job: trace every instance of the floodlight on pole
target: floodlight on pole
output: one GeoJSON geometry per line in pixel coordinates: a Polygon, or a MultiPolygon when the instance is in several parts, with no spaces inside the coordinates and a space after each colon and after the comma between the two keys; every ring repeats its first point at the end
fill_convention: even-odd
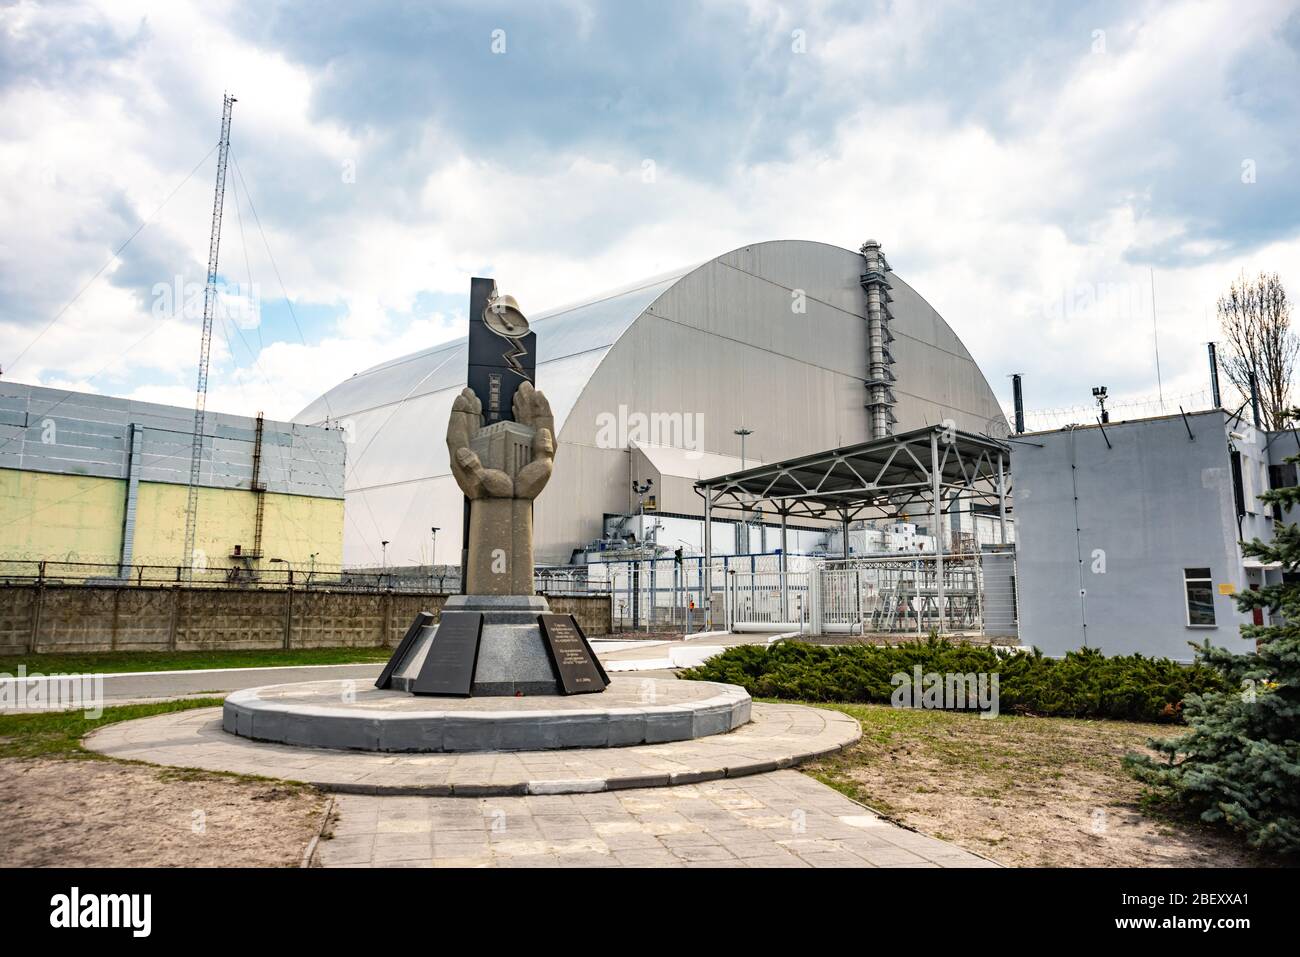
{"type": "Polygon", "coordinates": [[[1092,387],[1092,394],[1098,404],[1100,411],[1100,420],[1103,425],[1109,422],[1109,415],[1105,407],[1108,396],[1108,391],[1106,386],[1092,387]]]}
{"type": "Polygon", "coordinates": [[[744,427],[733,430],[733,434],[739,436],[741,441],[741,470],[745,470],[745,438],[753,433],[753,430],[744,427]]]}

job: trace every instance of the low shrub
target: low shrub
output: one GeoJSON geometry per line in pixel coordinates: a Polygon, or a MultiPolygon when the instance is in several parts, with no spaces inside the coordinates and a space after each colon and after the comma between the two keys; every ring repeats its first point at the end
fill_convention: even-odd
{"type": "Polygon", "coordinates": [[[1171,723],[1182,721],[1182,701],[1189,695],[1221,690],[1224,683],[1218,672],[1199,663],[1188,666],[1166,659],[1135,655],[1107,657],[1092,648],[1068,653],[1063,659],[1046,658],[1036,649],[1029,652],[957,644],[931,635],[928,641],[890,647],[865,645],[823,646],[788,640],[769,646],[736,646],[682,675],[687,679],[716,681],[739,685],[756,697],[826,702],[889,703],[897,685],[892,680],[897,673],[912,675],[919,664],[924,674],[998,674],[999,710],[1003,713],[1102,718],[1171,723]]]}

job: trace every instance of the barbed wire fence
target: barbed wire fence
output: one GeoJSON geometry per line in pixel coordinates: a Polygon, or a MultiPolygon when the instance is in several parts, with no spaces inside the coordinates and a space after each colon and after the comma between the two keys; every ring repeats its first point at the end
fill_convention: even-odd
{"type": "MultiPolygon", "coordinates": [[[[1204,411],[1213,408],[1213,396],[1209,389],[1184,393],[1108,399],[1105,405],[1112,422],[1151,417],[1204,411]]],[[[1048,431],[1065,427],[1072,424],[1090,424],[1096,422],[1100,413],[1098,404],[1024,410],[1026,431],[1048,431]]],[[[1004,410],[1008,421],[1014,421],[1014,410],[1009,407],[1004,410]]]]}
{"type": "MultiPolygon", "coordinates": [[[[287,589],[421,593],[449,595],[459,593],[461,585],[460,568],[451,564],[387,568],[371,567],[358,568],[309,562],[280,561],[245,564],[197,565],[188,576],[184,565],[152,563],[121,564],[110,561],[93,561],[32,558],[0,559],[0,585],[136,587],[165,587],[182,585],[203,588],[287,589]]],[[[608,594],[609,582],[582,569],[557,570],[538,567],[535,579],[536,590],[541,594],[556,595],[608,594]]]]}

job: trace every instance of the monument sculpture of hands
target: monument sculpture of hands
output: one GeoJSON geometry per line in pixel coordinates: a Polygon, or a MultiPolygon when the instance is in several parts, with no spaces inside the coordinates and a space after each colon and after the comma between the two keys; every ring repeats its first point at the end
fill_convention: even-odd
{"type": "Polygon", "coordinates": [[[553,471],[555,448],[553,413],[545,396],[526,381],[517,388],[512,405],[515,422],[503,421],[483,427],[482,402],[469,387],[454,399],[447,434],[451,468],[460,488],[471,501],[468,564],[466,571],[467,594],[508,595],[533,595],[532,502],[546,485],[553,471]]]}
{"type": "Polygon", "coordinates": [[[535,430],[532,446],[532,460],[520,470],[515,480],[514,498],[533,499],[543,490],[553,471],[555,447],[553,414],[545,395],[534,388],[531,383],[523,382],[516,392],[513,402],[513,411],[516,421],[535,430]]]}
{"type": "Polygon", "coordinates": [[[530,447],[532,459],[513,476],[504,468],[486,468],[471,444],[483,425],[482,404],[472,390],[466,387],[454,401],[447,436],[452,470],[460,487],[470,499],[489,497],[534,499],[544,488],[553,470],[555,448],[553,415],[545,395],[524,381],[515,393],[513,408],[515,423],[533,431],[530,447]]]}

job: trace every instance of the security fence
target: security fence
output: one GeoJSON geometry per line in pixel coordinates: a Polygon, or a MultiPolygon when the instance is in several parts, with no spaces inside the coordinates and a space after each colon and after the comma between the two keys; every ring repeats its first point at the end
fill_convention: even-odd
{"type": "MultiPolygon", "coordinates": [[[[142,587],[172,585],[195,587],[257,589],[314,589],[451,595],[460,592],[460,569],[456,566],[411,566],[396,568],[346,568],[313,562],[292,562],[276,559],[252,559],[217,565],[198,563],[188,572],[184,565],[152,564],[122,564],[102,562],[0,559],[0,584],[28,584],[142,587]]],[[[583,577],[557,575],[539,567],[535,581],[537,591],[542,594],[573,595],[603,594],[609,590],[598,582],[589,585],[583,577]]]]}
{"type": "MultiPolygon", "coordinates": [[[[0,654],[51,653],[93,653],[113,651],[173,651],[355,647],[395,647],[421,611],[438,617],[448,597],[444,595],[392,590],[376,591],[327,588],[223,588],[185,585],[98,585],[27,581],[0,587],[0,654]]],[[[550,608],[558,614],[573,614],[588,637],[606,635],[610,629],[610,596],[549,596],[550,608]]]]}
{"type": "Polygon", "coordinates": [[[935,554],[887,555],[838,560],[809,556],[788,556],[783,569],[780,554],[717,556],[712,561],[712,616],[706,616],[704,561],[701,557],[637,559],[538,569],[538,582],[548,581],[552,593],[586,593],[597,589],[610,593],[615,630],[698,632],[708,627],[740,632],[826,634],[974,633],[992,637],[1015,637],[1018,628],[1015,553],[1011,547],[943,556],[941,577],[935,554]]]}
{"type": "Polygon", "coordinates": [[[819,601],[813,619],[823,632],[872,633],[976,631],[982,628],[981,599],[978,557],[945,556],[941,578],[935,556],[917,556],[906,559],[862,559],[827,563],[821,568],[819,601]]]}
{"type": "MultiPolygon", "coordinates": [[[[776,572],[781,556],[772,554],[719,556],[712,558],[712,619],[708,617],[705,596],[705,562],[701,556],[685,556],[679,561],[672,557],[593,562],[583,565],[539,568],[536,573],[539,584],[546,581],[551,594],[573,594],[606,593],[610,594],[615,630],[626,631],[691,633],[704,630],[711,619],[713,627],[721,627],[724,619],[723,585],[732,570],[750,573],[776,572]]],[[[809,559],[792,557],[789,562],[810,563],[809,559]]]]}
{"type": "Polygon", "coordinates": [[[784,632],[810,633],[812,581],[819,571],[815,568],[810,571],[768,571],[750,572],[738,569],[730,571],[725,581],[726,594],[724,627],[729,631],[784,632]]]}
{"type": "Polygon", "coordinates": [[[1006,550],[943,556],[941,573],[939,559],[933,555],[890,556],[818,561],[809,569],[778,571],[731,570],[724,581],[725,628],[740,632],[790,632],[815,635],[838,634],[974,633],[992,637],[1014,637],[1018,630],[1015,588],[1015,553],[1006,550]]]}
{"type": "Polygon", "coordinates": [[[197,563],[189,570],[184,565],[99,563],[75,561],[0,559],[0,584],[37,583],[55,585],[153,586],[179,584],[196,587],[283,588],[328,588],[358,591],[399,591],[429,593],[453,593],[459,590],[459,569],[439,573],[437,569],[427,569],[421,574],[412,574],[410,570],[347,569],[308,562],[292,563],[280,560],[253,560],[216,565],[197,563]]]}
{"type": "MultiPolygon", "coordinates": [[[[629,559],[567,566],[539,566],[535,571],[536,592],[553,597],[607,596],[615,631],[694,633],[710,627],[742,632],[837,634],[976,633],[992,637],[1017,636],[1016,553],[1009,547],[943,557],[941,582],[936,555],[916,554],[833,560],[810,556],[788,556],[783,568],[780,554],[716,556],[712,560],[712,595],[706,595],[703,557],[629,559]]],[[[183,566],[152,564],[129,565],[45,560],[0,560],[0,584],[28,584],[142,587],[168,585],[215,588],[454,594],[460,591],[459,569],[453,565],[386,569],[346,569],[313,563],[267,562],[196,567],[188,577],[183,566]]]]}

